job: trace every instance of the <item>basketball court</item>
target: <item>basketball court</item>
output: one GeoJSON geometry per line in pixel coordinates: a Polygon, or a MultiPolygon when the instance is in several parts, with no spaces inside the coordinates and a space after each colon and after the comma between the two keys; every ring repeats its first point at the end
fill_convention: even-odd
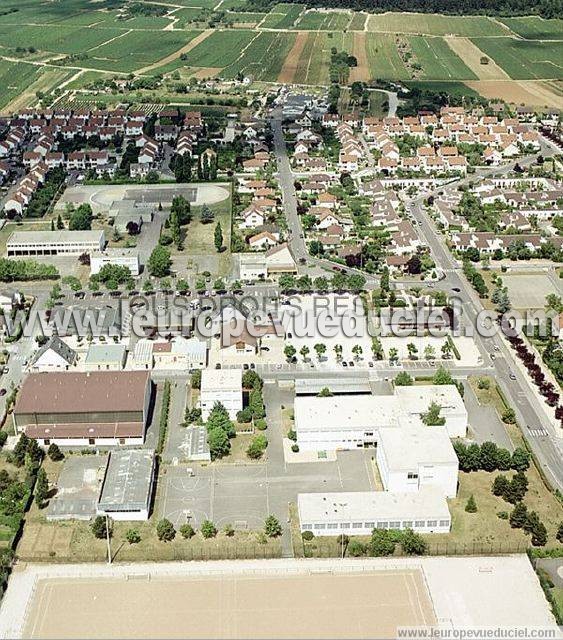
{"type": "Polygon", "coordinates": [[[117,637],[162,638],[196,637],[201,638],[322,638],[333,637],[348,638],[395,637],[397,626],[435,624],[435,616],[421,571],[416,569],[405,570],[336,574],[323,572],[319,574],[238,576],[187,578],[150,578],[149,574],[113,579],[42,579],[38,581],[23,635],[29,638],[113,638],[117,637]]]}

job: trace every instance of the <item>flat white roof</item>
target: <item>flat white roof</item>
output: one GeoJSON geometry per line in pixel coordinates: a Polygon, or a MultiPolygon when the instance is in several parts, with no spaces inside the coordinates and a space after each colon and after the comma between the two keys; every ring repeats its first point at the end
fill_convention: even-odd
{"type": "Polygon", "coordinates": [[[447,503],[443,493],[440,488],[428,486],[422,488],[417,492],[390,492],[384,491],[362,492],[305,493],[298,494],[298,507],[301,523],[330,522],[345,522],[358,521],[435,519],[450,520],[450,514],[447,503]]]}
{"type": "Polygon", "coordinates": [[[234,391],[242,391],[242,369],[207,369],[202,371],[201,384],[201,392],[234,391]]]}
{"type": "Polygon", "coordinates": [[[410,386],[396,386],[395,393],[400,400],[404,411],[411,414],[418,414],[426,412],[429,406],[432,402],[439,404],[442,409],[442,415],[455,414],[466,414],[467,412],[462,398],[456,386],[452,385],[414,385],[410,386]]]}
{"type": "Polygon", "coordinates": [[[397,426],[397,398],[393,396],[356,395],[352,397],[344,395],[339,396],[321,397],[295,396],[294,411],[296,428],[301,432],[310,431],[336,431],[367,427],[374,428],[397,426]]]}
{"type": "Polygon", "coordinates": [[[447,430],[445,426],[430,426],[423,425],[416,427],[411,426],[401,429],[386,428],[378,430],[378,447],[381,447],[390,470],[410,470],[415,469],[421,464],[452,464],[457,466],[458,459],[450,440],[447,430]]]}
{"type": "Polygon", "coordinates": [[[7,244],[42,244],[46,243],[59,244],[64,243],[101,242],[104,232],[101,230],[79,230],[75,231],[63,230],[50,231],[17,231],[12,233],[8,239],[7,244]]]}

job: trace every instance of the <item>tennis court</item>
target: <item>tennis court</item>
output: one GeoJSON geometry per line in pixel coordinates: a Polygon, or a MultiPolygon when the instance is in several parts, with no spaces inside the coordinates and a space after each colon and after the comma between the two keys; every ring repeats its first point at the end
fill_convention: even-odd
{"type": "Polygon", "coordinates": [[[23,635],[30,638],[118,638],[122,637],[153,638],[195,637],[200,638],[318,638],[335,637],[346,638],[395,637],[397,625],[432,625],[436,620],[421,570],[407,568],[400,570],[338,574],[313,572],[294,575],[232,575],[221,577],[152,577],[148,574],[121,578],[55,579],[38,579],[23,635]]]}

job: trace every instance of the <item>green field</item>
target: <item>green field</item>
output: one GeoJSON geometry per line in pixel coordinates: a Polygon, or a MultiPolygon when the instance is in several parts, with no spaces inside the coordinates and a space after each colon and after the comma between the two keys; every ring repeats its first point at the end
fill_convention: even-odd
{"type": "Polygon", "coordinates": [[[404,65],[397,51],[394,37],[386,34],[378,34],[368,33],[366,36],[366,50],[370,71],[373,78],[404,80],[410,79],[410,75],[404,65]]]}
{"type": "Polygon", "coordinates": [[[339,32],[333,33],[320,31],[308,34],[307,40],[298,64],[295,76],[294,81],[298,83],[309,84],[329,84],[329,70],[332,46],[339,50],[352,51],[352,34],[339,32]]]}
{"type": "Polygon", "coordinates": [[[409,41],[413,52],[422,68],[422,74],[420,78],[428,80],[468,80],[478,78],[450,48],[443,38],[435,37],[409,36],[409,41]]]}
{"type": "Polygon", "coordinates": [[[402,13],[384,13],[370,16],[368,22],[368,31],[430,35],[449,35],[453,34],[470,37],[502,35],[508,35],[509,32],[496,22],[487,17],[479,16],[449,16],[432,14],[402,13]]]}
{"type": "Polygon", "coordinates": [[[269,32],[262,32],[254,39],[245,51],[241,58],[223,70],[221,75],[228,78],[234,78],[240,71],[246,76],[252,76],[255,80],[276,81],[288,54],[295,40],[295,33],[269,32]]]}
{"type": "Polygon", "coordinates": [[[4,107],[23,92],[27,86],[35,81],[38,77],[41,67],[36,66],[23,63],[13,63],[9,62],[3,64],[0,68],[0,85],[2,89],[0,92],[0,108],[4,107]]]}
{"type": "Polygon", "coordinates": [[[272,10],[266,17],[261,26],[265,28],[282,29],[292,29],[304,8],[302,5],[280,3],[272,8],[272,10]]]}
{"type": "Polygon", "coordinates": [[[235,63],[244,48],[256,37],[257,33],[249,30],[226,30],[224,31],[217,31],[213,33],[188,53],[186,58],[184,64],[188,66],[199,67],[212,67],[223,68],[235,63]]]}
{"type": "Polygon", "coordinates": [[[518,40],[509,38],[475,38],[471,40],[487,55],[506,71],[512,79],[561,79],[563,75],[563,42],[518,40]]]}
{"type": "Polygon", "coordinates": [[[302,14],[300,19],[295,28],[302,30],[311,30],[342,31],[349,27],[352,17],[350,13],[333,11],[329,12],[316,11],[312,10],[302,14]]]}
{"type": "Polygon", "coordinates": [[[522,18],[503,18],[501,21],[514,32],[526,39],[546,40],[557,39],[563,39],[563,20],[557,19],[547,20],[537,16],[531,16],[522,18]]]}

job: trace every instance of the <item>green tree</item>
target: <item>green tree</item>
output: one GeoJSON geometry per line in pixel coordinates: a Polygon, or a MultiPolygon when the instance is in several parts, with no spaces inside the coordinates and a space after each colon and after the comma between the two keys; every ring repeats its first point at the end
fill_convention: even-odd
{"type": "Polygon", "coordinates": [[[407,349],[409,358],[414,360],[418,358],[418,349],[414,343],[408,343],[407,345],[407,349]]]}
{"type": "Polygon", "coordinates": [[[473,513],[477,512],[477,505],[473,494],[471,494],[465,506],[465,511],[469,513],[473,513]]]}
{"type": "Polygon", "coordinates": [[[411,529],[406,529],[401,536],[401,546],[405,555],[424,555],[427,551],[427,542],[417,533],[416,533],[411,529]]]}
{"type": "Polygon", "coordinates": [[[149,258],[148,265],[148,269],[150,274],[155,277],[161,278],[169,275],[172,262],[170,252],[167,248],[157,245],[153,250],[149,258]]]}
{"type": "Polygon", "coordinates": [[[452,377],[449,371],[443,367],[439,367],[436,371],[433,377],[432,381],[434,385],[447,385],[456,384],[452,377]]]}
{"type": "Polygon", "coordinates": [[[253,438],[248,447],[246,451],[247,455],[250,459],[260,459],[263,455],[268,445],[268,441],[264,434],[259,434],[253,438]]]}
{"type": "Polygon", "coordinates": [[[300,350],[300,352],[299,352],[303,359],[303,361],[306,361],[308,356],[310,352],[310,348],[305,345],[303,345],[300,350]]]}
{"type": "Polygon", "coordinates": [[[392,363],[398,362],[399,359],[398,352],[397,348],[393,347],[389,349],[389,362],[392,363]]]}
{"type": "Polygon", "coordinates": [[[318,343],[314,345],[314,349],[317,355],[317,358],[320,360],[322,356],[326,353],[326,345],[322,343],[318,343]]]}
{"type": "Polygon", "coordinates": [[[506,408],[503,412],[501,417],[503,422],[507,424],[513,424],[516,422],[516,418],[514,409],[510,408],[506,408]]]}
{"type": "Polygon", "coordinates": [[[334,350],[337,361],[341,361],[342,359],[343,348],[342,345],[338,344],[335,344],[333,350],[334,350]]]}
{"type": "Polygon", "coordinates": [[[43,508],[44,503],[48,496],[49,490],[49,485],[46,473],[43,468],[38,469],[37,477],[35,487],[35,501],[39,508],[43,508]]]}
{"type": "MultiPolygon", "coordinates": [[[[96,538],[101,539],[106,538],[108,532],[106,520],[105,516],[100,515],[93,520],[91,524],[91,528],[92,532],[96,538]]],[[[111,534],[111,526],[110,528],[110,536],[111,534]]]]}
{"type": "Polygon", "coordinates": [[[209,224],[214,221],[215,216],[213,212],[207,205],[203,205],[200,214],[200,219],[202,224],[209,224]]]}
{"type": "Polygon", "coordinates": [[[60,461],[64,459],[64,455],[59,447],[55,443],[51,443],[48,449],[47,454],[52,461],[56,462],[60,461]]]}
{"type": "Polygon", "coordinates": [[[282,527],[278,519],[273,515],[269,515],[266,519],[264,525],[264,532],[268,537],[272,538],[281,536],[282,532],[282,527]]]}
{"type": "Polygon", "coordinates": [[[384,353],[382,344],[380,339],[376,337],[372,338],[371,346],[372,356],[374,360],[378,361],[384,359],[384,353]]]}
{"type": "Polygon", "coordinates": [[[217,428],[208,428],[207,433],[207,439],[210,450],[210,453],[212,460],[228,455],[231,447],[230,440],[227,434],[223,429],[217,428]]]}
{"type": "Polygon", "coordinates": [[[179,530],[182,537],[182,538],[186,539],[190,539],[195,535],[195,531],[191,524],[187,523],[181,526],[179,530]]]}
{"type": "Polygon", "coordinates": [[[284,348],[284,355],[286,358],[287,362],[292,362],[297,352],[294,346],[290,344],[287,344],[284,348]]]}
{"type": "Polygon", "coordinates": [[[176,531],[171,521],[163,517],[157,524],[156,530],[158,539],[162,541],[170,541],[174,539],[176,534],[176,531]]]}
{"type": "Polygon", "coordinates": [[[197,369],[191,375],[191,387],[194,389],[200,389],[201,387],[201,370],[197,369]]]}
{"type": "Polygon", "coordinates": [[[376,557],[393,555],[395,551],[397,541],[396,537],[392,531],[383,529],[374,529],[372,533],[370,544],[370,551],[371,555],[376,557]]]}
{"type": "Polygon", "coordinates": [[[354,354],[354,358],[355,360],[359,360],[363,352],[362,346],[357,344],[352,347],[352,353],[354,354]]]}
{"type": "Polygon", "coordinates": [[[487,441],[481,444],[481,453],[480,457],[481,461],[481,468],[485,471],[491,472],[498,468],[498,448],[495,442],[487,441]]]}
{"type": "Polygon", "coordinates": [[[319,392],[317,395],[319,397],[329,397],[333,396],[333,394],[328,387],[323,387],[319,392]]]}
{"type": "Polygon", "coordinates": [[[525,471],[529,468],[530,464],[530,455],[524,448],[518,447],[512,452],[511,468],[517,471],[525,471]]]}
{"type": "Polygon", "coordinates": [[[441,416],[441,406],[433,401],[428,408],[427,412],[423,413],[421,417],[423,423],[428,426],[440,426],[444,425],[446,421],[445,417],[441,416]]]}
{"type": "Polygon", "coordinates": [[[366,555],[367,551],[367,545],[356,539],[352,539],[348,545],[347,552],[349,556],[354,557],[361,557],[366,555]]]}
{"type": "Polygon", "coordinates": [[[91,230],[91,226],[93,218],[92,208],[88,203],[84,203],[71,213],[69,220],[69,230],[73,231],[78,230],[91,230]]]}
{"type": "Polygon", "coordinates": [[[500,474],[495,477],[492,486],[492,493],[496,496],[504,496],[508,490],[510,482],[505,475],[500,474]]]}
{"type": "Polygon", "coordinates": [[[434,360],[436,356],[436,352],[434,347],[429,344],[425,346],[424,351],[424,358],[427,360],[434,360]]]}
{"type": "Polygon", "coordinates": [[[209,520],[204,520],[202,523],[200,528],[202,536],[206,539],[214,538],[217,534],[217,529],[213,522],[209,520]]]}
{"type": "Polygon", "coordinates": [[[223,248],[223,234],[221,224],[222,223],[218,222],[215,227],[214,234],[214,244],[217,252],[221,252],[223,248]]]}
{"type": "Polygon", "coordinates": [[[525,526],[528,519],[528,514],[526,505],[520,502],[514,506],[514,507],[509,517],[509,523],[512,528],[522,528],[525,526]]]}

